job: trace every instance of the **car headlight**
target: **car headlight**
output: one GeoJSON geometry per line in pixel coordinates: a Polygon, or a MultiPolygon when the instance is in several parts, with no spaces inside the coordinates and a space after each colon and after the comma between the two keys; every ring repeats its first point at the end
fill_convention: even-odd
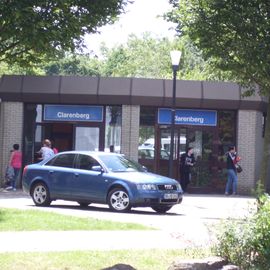
{"type": "Polygon", "coordinates": [[[182,191],[181,185],[178,183],[176,184],[177,190],[182,191]]]}
{"type": "Polygon", "coordinates": [[[137,184],[137,189],[140,190],[157,190],[157,186],[154,184],[137,184]]]}

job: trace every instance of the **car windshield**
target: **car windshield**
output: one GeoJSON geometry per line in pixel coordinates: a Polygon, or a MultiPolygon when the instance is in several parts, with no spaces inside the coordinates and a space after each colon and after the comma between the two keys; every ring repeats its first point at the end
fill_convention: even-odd
{"type": "Polygon", "coordinates": [[[129,160],[123,156],[119,155],[102,155],[98,157],[100,158],[100,159],[105,165],[108,169],[109,171],[116,172],[131,172],[129,171],[136,172],[143,172],[145,171],[141,165],[133,161],[129,160]]]}

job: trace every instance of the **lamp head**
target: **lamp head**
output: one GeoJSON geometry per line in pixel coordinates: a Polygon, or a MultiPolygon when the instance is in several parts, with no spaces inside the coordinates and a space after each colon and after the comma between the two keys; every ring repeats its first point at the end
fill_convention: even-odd
{"type": "Polygon", "coordinates": [[[181,51],[175,50],[174,50],[170,52],[172,66],[173,68],[173,70],[178,70],[181,56],[181,51]]]}

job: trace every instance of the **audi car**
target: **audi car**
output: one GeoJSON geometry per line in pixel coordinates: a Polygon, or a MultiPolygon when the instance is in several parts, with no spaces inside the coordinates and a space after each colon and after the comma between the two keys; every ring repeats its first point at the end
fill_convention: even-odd
{"type": "Polygon", "coordinates": [[[68,151],[59,153],[47,160],[42,161],[38,163],[25,166],[23,173],[23,190],[32,196],[33,201],[36,206],[49,206],[53,200],[65,200],[78,202],[81,207],[86,207],[92,203],[99,204],[107,204],[111,210],[119,212],[126,212],[135,207],[150,207],[157,212],[164,213],[171,209],[173,206],[182,202],[183,192],[181,186],[176,180],[166,177],[148,172],[145,168],[138,163],[130,160],[123,155],[114,153],[82,151],[68,151]]]}

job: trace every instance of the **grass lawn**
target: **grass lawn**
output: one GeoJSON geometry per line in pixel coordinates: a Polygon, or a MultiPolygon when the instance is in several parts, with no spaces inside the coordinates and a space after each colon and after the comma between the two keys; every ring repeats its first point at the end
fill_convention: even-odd
{"type": "MultiPolygon", "coordinates": [[[[111,251],[84,251],[62,252],[22,252],[0,253],[0,269],[7,270],[23,270],[27,269],[36,270],[100,270],[120,263],[130,265],[137,270],[165,270],[176,258],[199,258],[212,255],[209,249],[189,249],[183,250],[133,250],[111,251]]],[[[139,224],[114,222],[89,218],[81,218],[72,216],[68,216],[55,213],[36,210],[29,210],[5,209],[0,209],[0,231],[37,231],[39,230],[46,231],[89,230],[149,230],[154,229],[139,224]]],[[[142,238],[142,242],[148,240],[142,238]]]]}
{"type": "Polygon", "coordinates": [[[93,218],[83,218],[71,216],[63,215],[55,213],[36,210],[22,210],[2,208],[0,211],[0,231],[57,231],[80,230],[145,230],[154,229],[139,224],[131,223],[125,223],[102,220],[98,220],[93,218]]]}
{"type": "Polygon", "coordinates": [[[166,270],[175,259],[198,258],[206,257],[211,255],[209,250],[197,250],[189,249],[187,250],[136,250],[114,251],[89,251],[67,252],[39,253],[10,253],[0,254],[1,269],[10,270],[23,270],[27,269],[36,270],[99,270],[121,263],[130,265],[137,270],[166,270]]]}

